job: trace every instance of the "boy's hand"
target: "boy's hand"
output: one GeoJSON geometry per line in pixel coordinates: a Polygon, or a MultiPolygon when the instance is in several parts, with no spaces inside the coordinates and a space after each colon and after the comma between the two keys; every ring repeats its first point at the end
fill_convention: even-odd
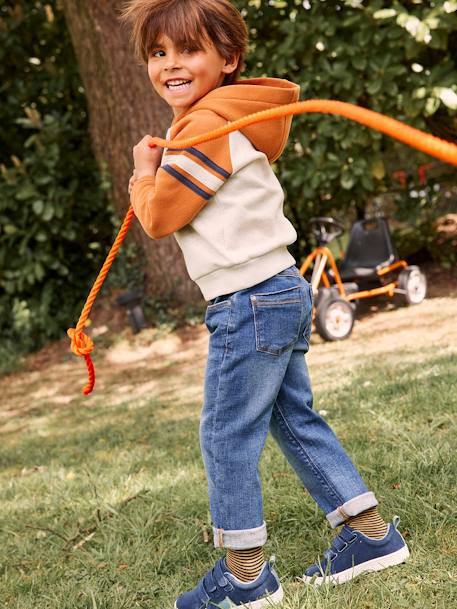
{"type": "MultiPolygon", "coordinates": [[[[152,139],[152,136],[146,134],[133,148],[133,154],[135,170],[134,171],[134,176],[138,179],[144,176],[155,176],[157,170],[161,162],[163,152],[162,148],[155,146],[151,148],[148,145],[152,139]]],[[[130,181],[129,183],[129,189],[130,187],[130,181]]]]}

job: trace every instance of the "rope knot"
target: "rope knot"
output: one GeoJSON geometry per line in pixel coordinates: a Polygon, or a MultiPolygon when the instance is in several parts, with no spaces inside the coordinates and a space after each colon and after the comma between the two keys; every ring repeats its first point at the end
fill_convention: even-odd
{"type": "Polygon", "coordinates": [[[71,340],[71,349],[74,354],[80,356],[85,356],[91,353],[94,347],[94,344],[90,337],[85,334],[81,331],[76,332],[76,328],[70,328],[66,331],[71,340]]]}

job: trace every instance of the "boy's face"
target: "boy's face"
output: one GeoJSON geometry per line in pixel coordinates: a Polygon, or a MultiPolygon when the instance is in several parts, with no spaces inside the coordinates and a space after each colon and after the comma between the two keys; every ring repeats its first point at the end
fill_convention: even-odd
{"type": "Polygon", "coordinates": [[[213,45],[205,44],[203,50],[178,49],[168,36],[163,36],[156,47],[151,50],[148,60],[148,72],[149,78],[156,92],[172,107],[175,117],[181,116],[195,102],[209,92],[222,84],[225,75],[234,71],[238,63],[238,56],[231,63],[224,59],[213,45]],[[173,86],[174,82],[186,81],[186,83],[173,86]]]}

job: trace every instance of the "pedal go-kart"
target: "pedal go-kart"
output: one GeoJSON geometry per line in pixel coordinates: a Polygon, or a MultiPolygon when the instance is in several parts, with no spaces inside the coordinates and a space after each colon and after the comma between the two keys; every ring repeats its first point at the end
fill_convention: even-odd
{"type": "Polygon", "coordinates": [[[330,217],[317,217],[310,220],[312,231],[317,241],[317,247],[304,261],[300,268],[301,275],[306,275],[312,286],[314,295],[314,320],[317,333],[326,341],[343,340],[351,334],[354,322],[357,302],[362,299],[383,295],[391,297],[398,293],[408,305],[419,304],[424,300],[427,290],[426,278],[417,266],[409,266],[405,260],[400,260],[392,240],[386,219],[382,217],[366,220],[356,221],[352,227],[346,252],[339,268],[331,251],[327,245],[345,231],[342,223],[330,217]],[[310,280],[308,271],[313,264],[310,280]]]}

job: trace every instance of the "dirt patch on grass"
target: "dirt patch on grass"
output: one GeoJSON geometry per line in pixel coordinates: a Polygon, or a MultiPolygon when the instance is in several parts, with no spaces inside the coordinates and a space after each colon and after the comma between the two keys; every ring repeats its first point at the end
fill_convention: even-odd
{"type": "MultiPolygon", "coordinates": [[[[92,332],[95,342],[94,361],[97,377],[95,392],[89,397],[82,396],[81,391],[86,382],[86,370],[83,359],[70,354],[67,337],[50,343],[38,352],[27,357],[24,370],[0,379],[2,406],[0,410],[0,433],[11,433],[24,428],[24,417],[39,417],[55,409],[90,406],[103,404],[112,407],[127,401],[137,400],[141,403],[152,398],[163,400],[173,399],[183,403],[202,400],[205,363],[207,354],[208,332],[204,323],[185,327],[172,331],[165,328],[147,329],[136,335],[124,324],[126,319],[106,312],[107,307],[100,304],[92,316],[92,332]],[[106,334],[115,335],[116,339],[113,344],[107,344],[106,334]]],[[[406,360],[417,362],[432,350],[441,353],[457,352],[457,269],[445,270],[430,265],[423,268],[429,283],[429,296],[424,303],[415,307],[397,306],[387,299],[380,298],[368,301],[359,309],[353,333],[347,341],[326,343],[316,334],[312,336],[310,353],[307,357],[315,389],[332,387],[345,382],[349,372],[377,357],[387,357],[394,363],[406,360]]]]}

